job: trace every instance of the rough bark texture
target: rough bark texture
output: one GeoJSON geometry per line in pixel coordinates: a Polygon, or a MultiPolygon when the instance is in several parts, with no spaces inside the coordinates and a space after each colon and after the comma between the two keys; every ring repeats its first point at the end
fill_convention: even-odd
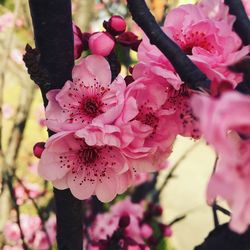
{"type": "Polygon", "coordinates": [[[135,22],[141,27],[150,40],[151,44],[156,45],[161,52],[168,58],[181,78],[190,88],[195,89],[201,89],[209,90],[210,86],[210,80],[201,72],[185,54],[176,43],[175,43],[163,32],[153,16],[150,12],[144,0],[127,0],[129,9],[135,22]]]}
{"type": "MultiPolygon", "coordinates": [[[[71,79],[72,68],[74,64],[73,47],[72,19],[71,12],[71,0],[29,0],[30,7],[34,30],[36,47],[39,51],[41,56],[40,61],[42,67],[48,71],[50,80],[50,83],[44,84],[39,84],[44,100],[45,107],[48,104],[45,96],[47,91],[51,89],[56,89],[60,88],[64,85],[65,81],[71,79]]],[[[82,250],[83,246],[82,239],[83,235],[82,224],[82,205],[80,201],[73,197],[69,189],[61,191],[56,189],[54,189],[55,200],[57,213],[57,232],[58,250],[82,250]]],[[[49,135],[53,134],[50,130],[49,135]]]]}

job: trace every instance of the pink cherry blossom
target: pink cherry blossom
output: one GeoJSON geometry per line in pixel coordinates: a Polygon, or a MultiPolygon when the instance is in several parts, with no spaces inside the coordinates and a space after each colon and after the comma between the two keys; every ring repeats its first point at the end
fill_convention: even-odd
{"type": "Polygon", "coordinates": [[[201,0],[198,4],[198,5],[209,19],[215,20],[218,21],[225,22],[229,25],[232,26],[236,19],[235,16],[229,14],[229,8],[228,6],[224,4],[224,0],[201,0]]]}
{"type": "Polygon", "coordinates": [[[3,248],[3,250],[23,250],[23,247],[19,246],[11,246],[5,245],[3,248]]]}
{"type": "Polygon", "coordinates": [[[249,156],[250,148],[250,97],[233,91],[227,91],[220,98],[216,99],[203,96],[195,96],[193,100],[193,107],[196,114],[200,120],[200,126],[206,140],[210,144],[214,147],[219,157],[216,171],[209,182],[207,194],[209,203],[213,202],[217,196],[224,198],[228,203],[232,212],[232,218],[230,224],[231,229],[239,233],[244,232],[248,227],[250,223],[250,215],[249,211],[250,205],[250,198],[248,190],[250,179],[250,160],[249,156]]]}
{"type": "Polygon", "coordinates": [[[124,191],[120,183],[122,181],[122,173],[127,170],[126,160],[121,153],[118,147],[112,145],[100,143],[97,145],[88,145],[87,142],[90,141],[87,135],[82,134],[82,138],[76,138],[72,132],[60,132],[51,137],[47,142],[38,167],[38,173],[47,180],[53,181],[54,186],[60,189],[64,189],[69,187],[73,195],[79,199],[86,199],[95,194],[99,200],[106,202],[111,201],[116,195],[116,194],[124,191]]]}
{"type": "Polygon", "coordinates": [[[140,204],[135,204],[131,202],[129,198],[121,201],[112,206],[110,211],[107,213],[97,215],[96,219],[89,230],[89,232],[91,239],[97,241],[103,239],[107,239],[108,236],[111,236],[118,227],[119,221],[122,216],[129,215],[130,219],[130,224],[126,227],[125,232],[126,235],[134,240],[138,243],[143,243],[140,226],[140,219],[142,219],[144,210],[143,206],[140,204]]]}
{"type": "Polygon", "coordinates": [[[74,67],[72,75],[74,81],[67,81],[61,90],[52,90],[48,92],[47,96],[49,103],[46,109],[47,126],[55,132],[68,130],[75,131],[82,128],[91,123],[100,122],[104,124],[111,124],[120,114],[123,108],[124,96],[126,85],[124,81],[121,77],[116,78],[111,84],[111,74],[109,64],[103,57],[92,55],[84,59],[82,59],[80,63],[74,67]]]}
{"type": "Polygon", "coordinates": [[[91,240],[97,241],[102,239],[103,240],[107,239],[108,235],[110,238],[116,229],[117,229],[118,225],[119,218],[115,217],[110,213],[105,213],[103,214],[98,214],[95,219],[95,221],[94,221],[89,229],[89,234],[91,238],[91,240]]]}
{"type": "Polygon", "coordinates": [[[106,32],[99,32],[92,34],[89,39],[89,48],[92,53],[92,54],[97,55],[104,56],[108,56],[111,52],[113,49],[115,45],[115,41],[114,41],[113,37],[106,32]]]}
{"type": "Polygon", "coordinates": [[[15,223],[13,223],[9,221],[10,222],[7,222],[4,228],[4,235],[7,240],[11,242],[18,242],[20,239],[20,231],[18,225],[15,223]]]}
{"type": "Polygon", "coordinates": [[[23,182],[22,184],[18,183],[15,187],[15,193],[17,201],[17,204],[20,205],[24,203],[24,201],[28,199],[29,197],[34,199],[35,198],[42,194],[42,189],[39,185],[35,183],[23,182]]]}
{"type": "Polygon", "coordinates": [[[167,96],[165,87],[156,81],[148,78],[138,78],[136,81],[129,85],[126,91],[126,101],[124,105],[124,109],[120,117],[117,119],[116,124],[121,130],[122,150],[128,159],[132,171],[136,173],[148,171],[157,171],[162,163],[171,152],[171,148],[176,135],[176,131],[173,127],[172,120],[169,120],[169,115],[172,113],[162,107],[167,100],[167,96]]]}
{"type": "MultiPolygon", "coordinates": [[[[227,66],[239,60],[249,53],[249,46],[241,47],[242,43],[240,39],[232,29],[233,21],[236,19],[228,14],[228,8],[223,4],[218,2],[220,7],[216,13],[212,14],[212,9],[214,1],[204,1],[197,5],[184,5],[174,9],[169,12],[164,23],[163,30],[171,39],[177,43],[188,56],[210,79],[219,81],[226,80],[230,81],[236,86],[242,78],[241,74],[236,74],[228,70],[227,66]]],[[[148,39],[144,37],[142,42],[138,50],[138,57],[139,63],[135,68],[133,75],[135,79],[142,75],[156,75],[162,77],[178,91],[182,82],[176,74],[173,68],[165,57],[155,46],[151,45],[148,39]]]]}
{"type": "Polygon", "coordinates": [[[241,76],[228,71],[227,66],[241,59],[241,58],[249,53],[249,45],[241,48],[242,42],[235,32],[232,31],[232,17],[231,22],[227,21],[228,9],[223,3],[220,12],[224,7],[223,15],[219,14],[221,19],[209,17],[205,10],[198,5],[184,5],[172,10],[167,16],[164,25],[163,29],[182,49],[199,68],[212,80],[217,79],[230,81],[235,85],[241,80],[241,76]]]}

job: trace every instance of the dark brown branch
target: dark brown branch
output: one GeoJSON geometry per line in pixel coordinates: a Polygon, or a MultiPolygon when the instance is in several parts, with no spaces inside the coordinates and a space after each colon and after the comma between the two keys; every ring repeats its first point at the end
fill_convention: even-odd
{"type": "MultiPolygon", "coordinates": [[[[40,62],[42,67],[48,72],[50,79],[50,84],[49,88],[40,86],[46,107],[47,101],[45,97],[46,93],[49,89],[58,89],[62,87],[66,81],[71,79],[71,74],[74,63],[73,44],[72,18],[71,13],[71,0],[29,0],[32,19],[34,30],[36,47],[40,53],[40,62]]],[[[83,246],[82,240],[83,236],[82,223],[82,216],[81,201],[74,198],[69,189],[61,191],[61,190],[54,189],[55,199],[57,214],[57,232],[58,250],[82,250],[83,246]]]]}
{"type": "Polygon", "coordinates": [[[144,0],[128,0],[128,8],[129,8],[133,18],[137,24],[141,27],[150,40],[151,44],[155,45],[170,61],[181,78],[190,88],[195,89],[203,89],[209,91],[210,85],[210,81],[199,69],[185,54],[175,42],[174,42],[165,34],[157,23],[154,17],[150,12],[144,0]]]}
{"type": "Polygon", "coordinates": [[[241,0],[227,0],[223,1],[229,6],[229,11],[232,15],[236,16],[236,20],[233,27],[234,27],[235,32],[239,35],[245,45],[246,45],[250,44],[250,21],[247,15],[241,0]]]}

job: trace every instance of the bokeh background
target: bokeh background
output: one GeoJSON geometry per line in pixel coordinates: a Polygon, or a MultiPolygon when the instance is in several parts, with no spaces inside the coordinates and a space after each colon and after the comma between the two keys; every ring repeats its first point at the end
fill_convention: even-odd
{"type": "MultiPolygon", "coordinates": [[[[36,215],[38,211],[35,204],[39,205],[41,213],[46,213],[46,207],[51,205],[52,193],[52,186],[37,176],[36,168],[38,160],[33,156],[32,147],[37,141],[45,141],[47,137],[46,129],[44,123],[44,111],[39,89],[29,78],[22,60],[25,46],[28,43],[34,46],[31,20],[27,0],[0,0],[0,103],[1,107],[0,118],[1,137],[0,168],[0,187],[1,192],[0,199],[0,250],[7,243],[4,234],[4,229],[9,220],[16,216],[16,211],[9,190],[1,181],[6,173],[14,174],[13,187],[16,194],[20,213],[36,215]],[[34,193],[35,203],[31,199],[25,200],[25,186],[34,193]]],[[[203,241],[204,238],[213,227],[213,218],[212,209],[206,205],[205,195],[207,182],[213,170],[213,165],[216,157],[212,149],[202,141],[194,141],[190,139],[178,138],[172,155],[169,160],[170,167],[178,163],[174,176],[165,187],[161,195],[161,202],[164,208],[162,220],[167,223],[180,216],[186,217],[173,226],[173,234],[170,240],[171,248],[178,250],[190,250],[203,241]]],[[[73,14],[74,22],[84,31],[94,32],[102,29],[102,22],[113,14],[122,16],[126,18],[130,30],[140,35],[140,31],[131,19],[124,1],[114,0],[73,0],[73,14]]],[[[177,5],[196,2],[189,0],[152,0],[148,3],[158,22],[161,23],[168,11],[177,5]]],[[[160,186],[169,170],[162,171],[158,185],[160,186]]],[[[136,63],[136,52],[127,55],[132,63],[136,63]]],[[[228,220],[220,214],[220,222],[228,220]]],[[[125,65],[121,72],[126,72],[125,65]]],[[[51,213],[46,216],[51,218],[51,213]]]]}

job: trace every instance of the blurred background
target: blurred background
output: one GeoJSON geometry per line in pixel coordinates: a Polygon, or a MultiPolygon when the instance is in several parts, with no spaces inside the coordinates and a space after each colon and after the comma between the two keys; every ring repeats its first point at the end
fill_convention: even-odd
{"type": "MultiPolygon", "coordinates": [[[[18,240],[18,229],[11,224],[17,217],[18,212],[23,224],[30,228],[32,224],[34,229],[42,235],[32,233],[29,239],[35,242],[32,249],[47,249],[38,247],[43,238],[43,227],[55,228],[55,218],[53,212],[52,188],[50,184],[38,177],[36,169],[38,160],[33,156],[32,148],[35,143],[41,141],[46,141],[47,135],[44,123],[44,110],[39,90],[35,84],[30,80],[22,59],[25,46],[28,42],[34,47],[32,27],[28,4],[26,0],[0,0],[0,103],[1,107],[0,118],[0,134],[1,138],[0,161],[0,249],[22,249],[20,248],[10,248],[15,246],[15,239],[18,240]],[[45,219],[39,222],[39,216],[45,219]]],[[[205,195],[207,182],[212,172],[214,162],[216,157],[212,149],[207,146],[203,141],[195,141],[184,138],[178,138],[172,155],[169,160],[169,166],[179,165],[174,173],[174,177],[170,179],[161,194],[161,203],[164,209],[162,220],[167,223],[178,217],[186,217],[172,226],[173,234],[169,240],[171,249],[182,250],[190,250],[202,242],[204,238],[213,227],[213,218],[212,209],[206,205],[205,195]]],[[[123,0],[105,0],[101,1],[95,0],[72,0],[74,22],[84,31],[92,32],[101,30],[103,21],[108,19],[111,14],[123,16],[127,20],[129,29],[140,35],[140,31],[132,21],[123,0]]],[[[192,3],[196,1],[186,0],[175,1],[171,0],[152,0],[148,3],[158,22],[161,23],[169,9],[181,4],[192,3]]],[[[161,185],[169,171],[168,169],[162,172],[157,185],[161,185]]],[[[136,64],[136,52],[127,55],[131,62],[136,64]]],[[[220,222],[226,221],[228,219],[220,215],[220,222]]],[[[121,72],[127,72],[124,64],[121,72]]],[[[52,236],[51,241],[55,240],[52,236]]]]}

